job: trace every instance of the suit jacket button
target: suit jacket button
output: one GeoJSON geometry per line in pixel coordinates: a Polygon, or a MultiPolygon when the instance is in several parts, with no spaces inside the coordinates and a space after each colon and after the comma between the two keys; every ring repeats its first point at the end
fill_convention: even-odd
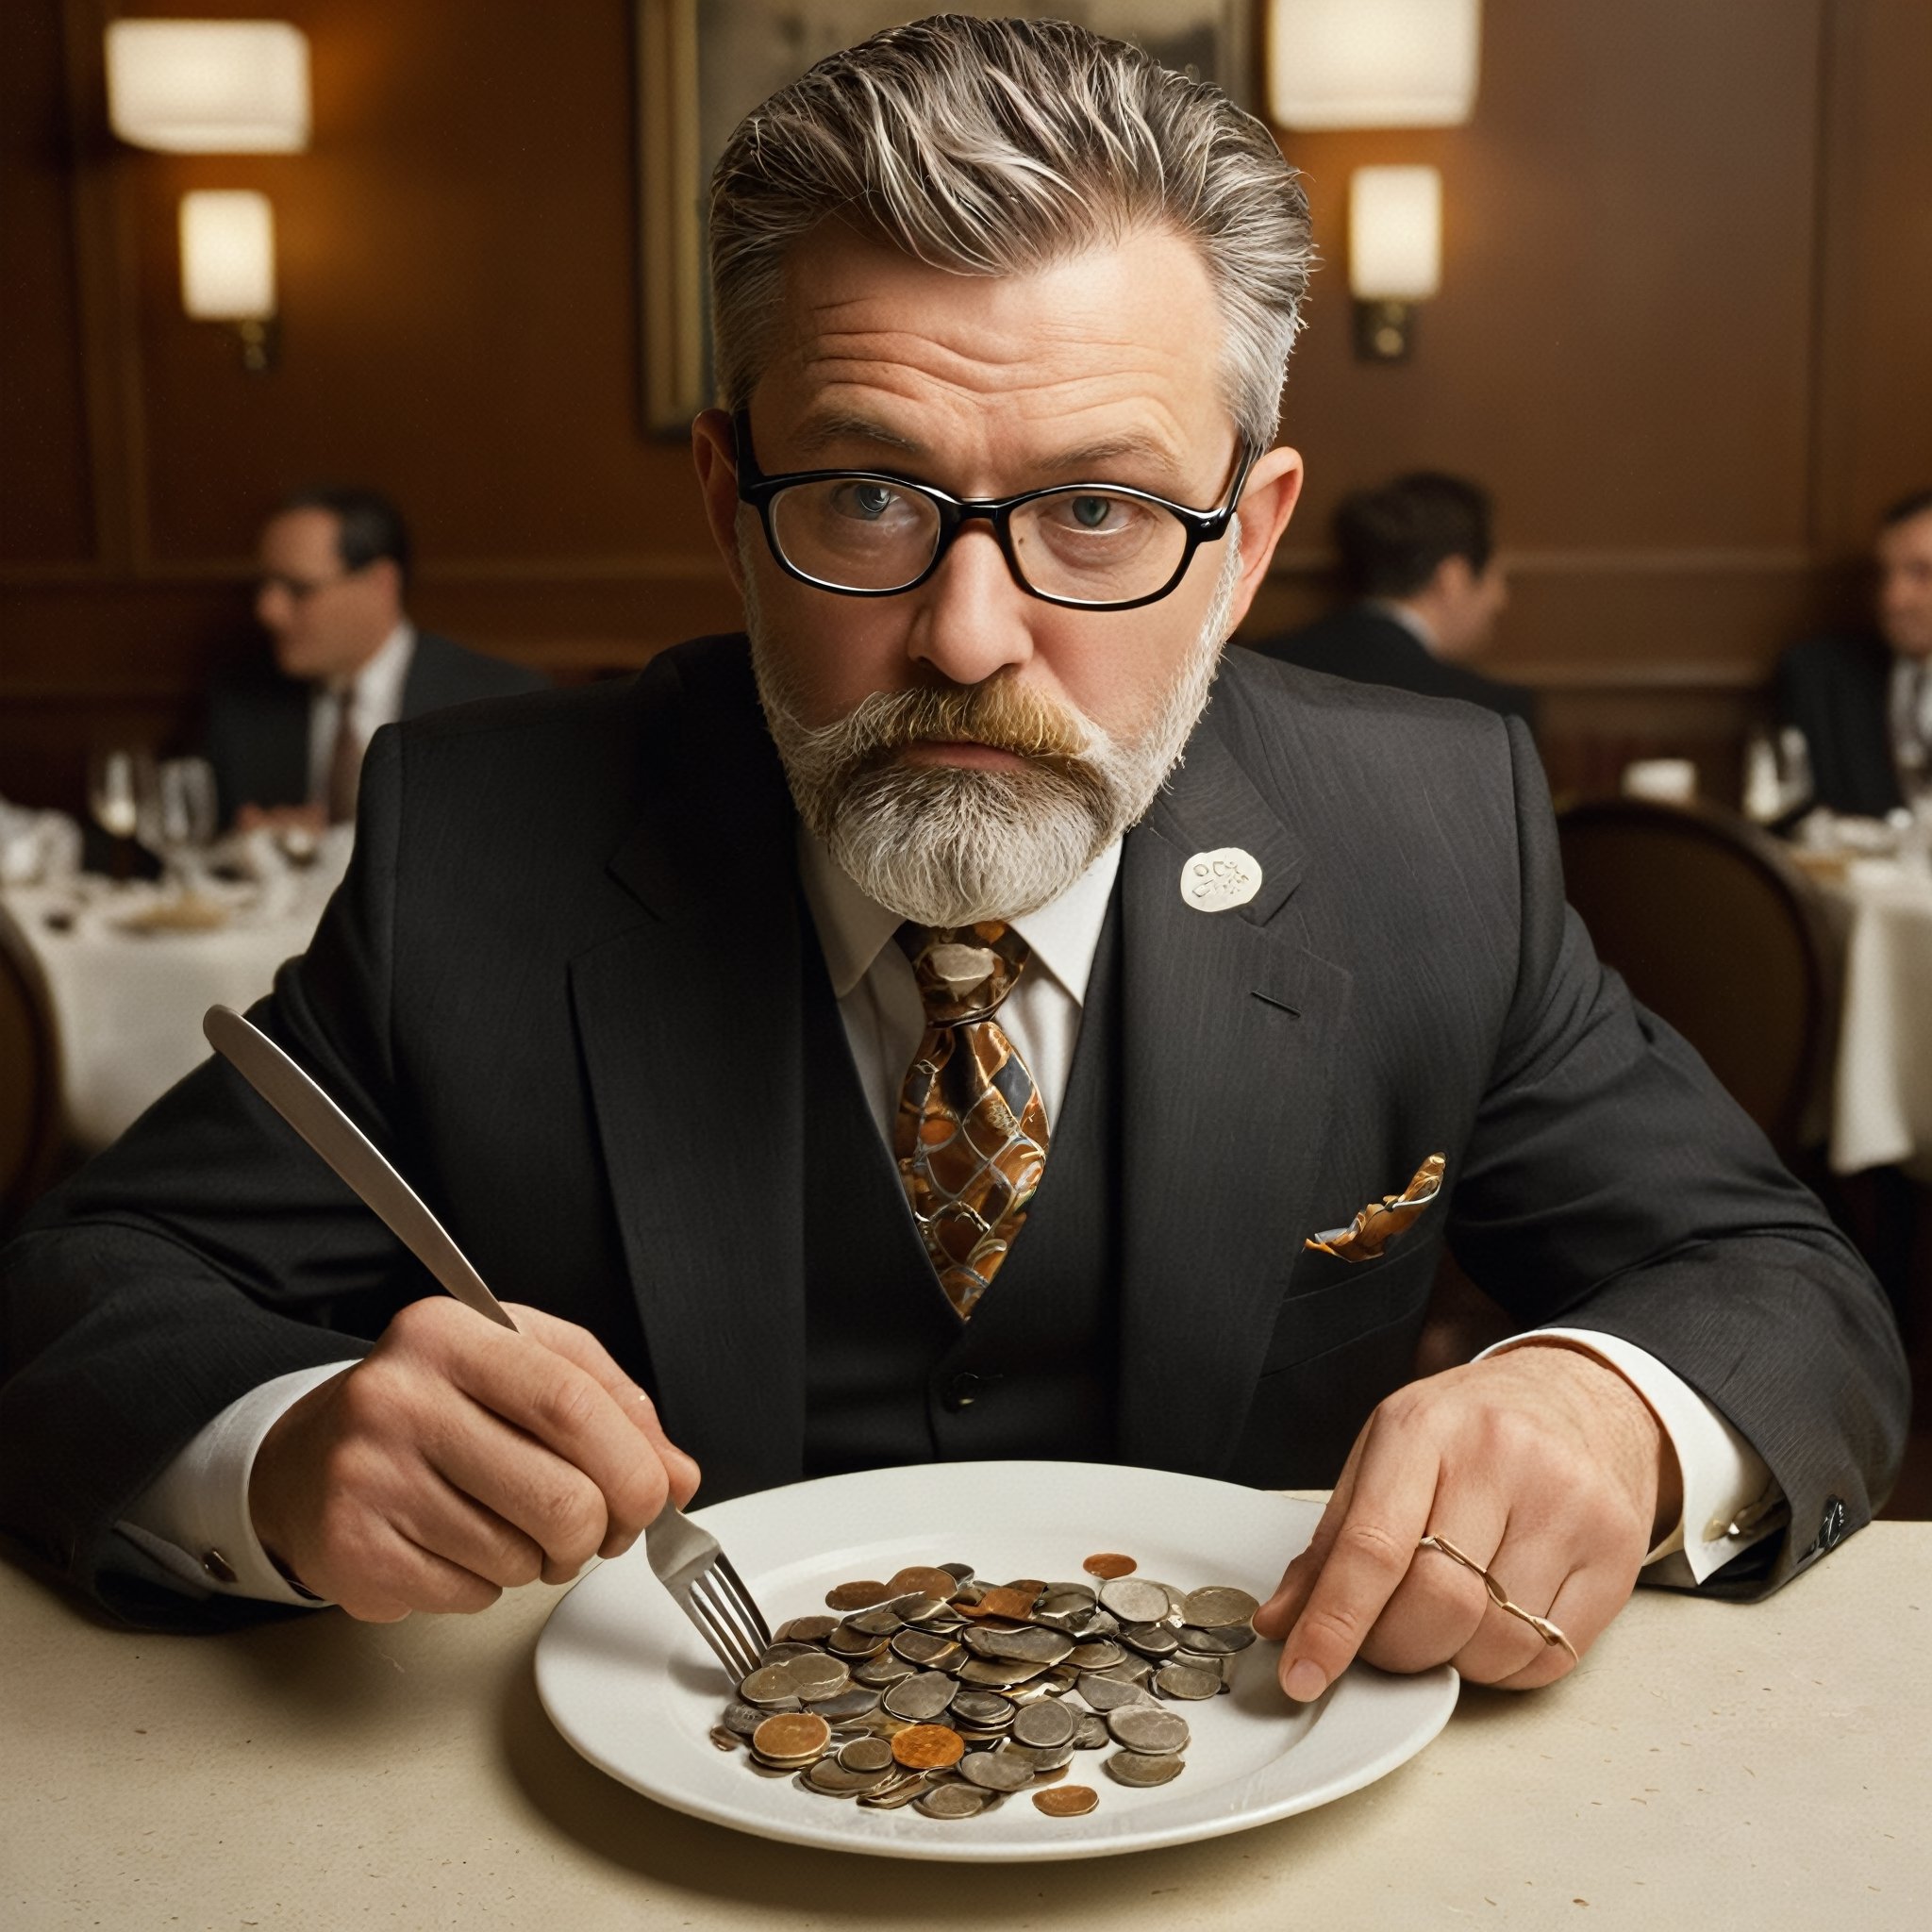
{"type": "Polygon", "coordinates": [[[1822,1551],[1829,1551],[1841,1541],[1846,1532],[1847,1509],[1842,1499],[1834,1495],[1827,1498],[1820,1524],[1815,1545],[1822,1551]]]}
{"type": "Polygon", "coordinates": [[[952,1375],[946,1383],[942,1397],[943,1407],[950,1411],[957,1412],[971,1407],[986,1391],[987,1378],[971,1372],[960,1372],[952,1375]]]}

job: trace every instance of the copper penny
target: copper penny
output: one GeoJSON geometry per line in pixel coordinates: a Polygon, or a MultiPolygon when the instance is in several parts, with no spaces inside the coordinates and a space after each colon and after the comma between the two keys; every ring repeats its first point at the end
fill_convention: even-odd
{"type": "Polygon", "coordinates": [[[1116,1579],[1132,1574],[1138,1567],[1137,1560],[1121,1553],[1098,1553],[1086,1558],[1082,1567],[1089,1574],[1107,1580],[1116,1579]]]}
{"type": "Polygon", "coordinates": [[[824,1719],[812,1713],[782,1713],[765,1719],[752,1735],[752,1748],[770,1760],[793,1764],[825,1750],[830,1743],[831,1728],[824,1719]]]}
{"type": "Polygon", "coordinates": [[[894,1757],[907,1768],[924,1771],[948,1768],[958,1763],[964,1754],[965,1744],[958,1732],[946,1726],[935,1724],[915,1724],[892,1737],[891,1743],[894,1757]]]}
{"type": "Polygon", "coordinates": [[[840,1612],[861,1610],[873,1607],[891,1599],[896,1592],[886,1583],[871,1580],[843,1582],[827,1592],[824,1601],[827,1607],[840,1612]]]}
{"type": "Polygon", "coordinates": [[[1032,1801],[1038,1809],[1048,1816],[1064,1818],[1084,1815],[1094,1810],[1098,1804],[1098,1793],[1093,1788],[1082,1785],[1061,1785],[1049,1789],[1035,1790],[1032,1801]]]}
{"type": "Polygon", "coordinates": [[[909,1566],[898,1572],[891,1581],[890,1590],[893,1597],[916,1594],[937,1598],[943,1602],[949,1600],[958,1587],[958,1580],[948,1571],[931,1566],[909,1566]]]}
{"type": "Polygon", "coordinates": [[[1030,1618],[1038,1593],[1009,1587],[995,1587],[987,1591],[976,1605],[971,1607],[971,1614],[976,1617],[995,1617],[1016,1622],[1024,1622],[1030,1618]]]}

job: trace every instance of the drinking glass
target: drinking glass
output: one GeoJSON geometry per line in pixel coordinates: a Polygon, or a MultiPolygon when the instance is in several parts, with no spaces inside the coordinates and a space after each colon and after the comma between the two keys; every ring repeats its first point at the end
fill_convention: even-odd
{"type": "Polygon", "coordinates": [[[182,897],[192,891],[195,860],[212,844],[218,824],[215,778],[208,761],[195,757],[158,761],[138,757],[134,764],[139,841],[161,861],[165,877],[182,897]]]}

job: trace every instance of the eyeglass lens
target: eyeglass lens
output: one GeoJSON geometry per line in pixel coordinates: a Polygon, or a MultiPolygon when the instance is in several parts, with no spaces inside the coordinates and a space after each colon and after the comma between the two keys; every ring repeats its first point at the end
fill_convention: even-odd
{"type": "MultiPolygon", "coordinates": [[[[1090,487],[1054,491],[1015,508],[1008,523],[1012,551],[1022,576],[1036,591],[1079,602],[1126,601],[1158,592],[1174,576],[1187,551],[1188,532],[1179,520],[1156,505],[1090,487]]],[[[771,528],[784,560],[808,576],[842,589],[882,591],[903,588],[919,578],[932,559],[942,532],[941,511],[929,498],[882,480],[832,476],[801,483],[779,491],[771,504],[771,528]]]]}

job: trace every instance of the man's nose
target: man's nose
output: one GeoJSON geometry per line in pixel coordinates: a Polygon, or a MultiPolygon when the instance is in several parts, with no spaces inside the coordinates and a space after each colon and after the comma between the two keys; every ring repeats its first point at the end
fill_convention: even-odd
{"type": "Polygon", "coordinates": [[[1024,663],[1032,656],[1031,610],[1041,608],[1015,583],[992,529],[977,520],[963,526],[934,575],[917,595],[920,600],[908,644],[908,655],[930,665],[956,685],[976,685],[1002,670],[1024,663]]]}
{"type": "Polygon", "coordinates": [[[285,627],[289,617],[291,601],[284,590],[273,583],[263,583],[257,591],[253,607],[258,620],[267,630],[277,631],[285,627]]]}

